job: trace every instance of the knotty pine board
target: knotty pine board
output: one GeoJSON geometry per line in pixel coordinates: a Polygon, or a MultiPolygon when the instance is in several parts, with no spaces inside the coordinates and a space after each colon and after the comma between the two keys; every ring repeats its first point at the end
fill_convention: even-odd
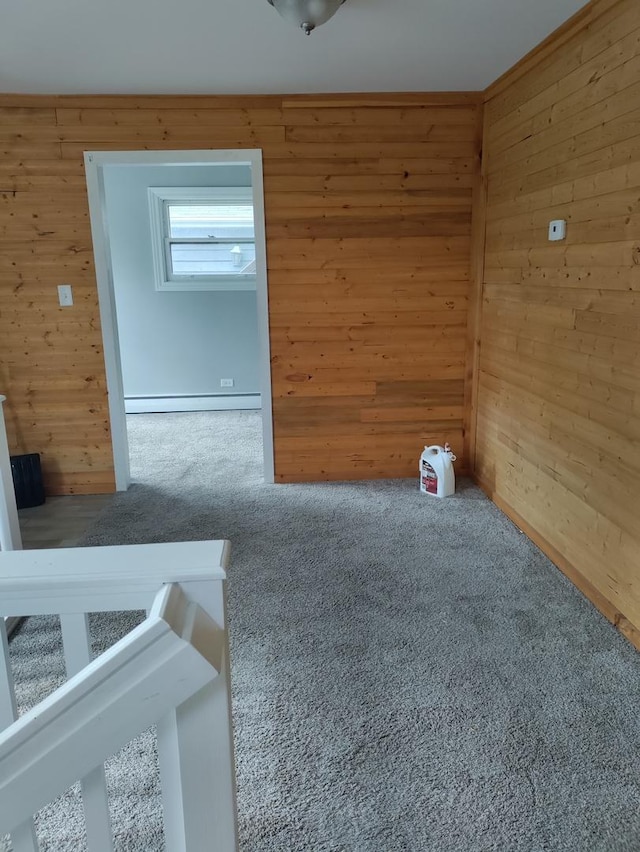
{"type": "Polygon", "coordinates": [[[640,617],[640,323],[640,6],[636,0],[602,1],[589,4],[573,24],[553,38],[489,90],[485,111],[484,167],[487,182],[486,243],[479,368],[476,475],[498,504],[518,520],[608,617],[637,642],[640,617]],[[555,218],[568,220],[567,240],[557,243],[547,242],[548,222],[555,218]]]}
{"type": "Polygon", "coordinates": [[[114,490],[114,481],[101,336],[83,162],[83,151],[260,147],[263,152],[273,383],[276,480],[287,481],[415,475],[423,444],[451,442],[459,457],[458,470],[467,466],[463,451],[466,337],[470,283],[472,199],[479,166],[482,108],[478,94],[407,94],[215,97],[185,96],[0,96],[0,369],[0,390],[8,396],[7,422],[12,452],[41,452],[48,493],[89,493],[114,490]],[[74,285],[74,308],[58,308],[56,284],[74,285]]]}

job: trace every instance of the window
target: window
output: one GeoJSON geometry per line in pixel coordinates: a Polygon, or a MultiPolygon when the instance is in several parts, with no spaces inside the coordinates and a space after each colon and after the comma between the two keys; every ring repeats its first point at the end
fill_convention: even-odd
{"type": "Polygon", "coordinates": [[[148,187],[155,280],[157,290],[247,290],[256,288],[256,263],[252,187],[148,187]]]}

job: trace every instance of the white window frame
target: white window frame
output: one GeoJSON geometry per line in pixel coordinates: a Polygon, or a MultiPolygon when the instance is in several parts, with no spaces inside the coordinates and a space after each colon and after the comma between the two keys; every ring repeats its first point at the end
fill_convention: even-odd
{"type": "Polygon", "coordinates": [[[237,273],[228,275],[223,273],[208,275],[172,275],[171,268],[169,227],[167,210],[169,204],[197,205],[207,203],[217,204],[226,203],[230,204],[253,203],[252,187],[148,187],[154,277],[156,290],[161,291],[234,291],[256,290],[256,273],[237,273]]]}

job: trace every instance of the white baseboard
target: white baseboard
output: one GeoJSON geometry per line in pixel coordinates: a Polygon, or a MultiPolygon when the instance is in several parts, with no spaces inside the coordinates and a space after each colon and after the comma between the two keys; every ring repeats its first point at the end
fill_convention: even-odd
{"type": "Polygon", "coordinates": [[[261,409],[261,394],[235,395],[222,395],[183,396],[175,397],[135,397],[125,398],[125,410],[126,414],[146,413],[205,411],[242,410],[261,409]]]}

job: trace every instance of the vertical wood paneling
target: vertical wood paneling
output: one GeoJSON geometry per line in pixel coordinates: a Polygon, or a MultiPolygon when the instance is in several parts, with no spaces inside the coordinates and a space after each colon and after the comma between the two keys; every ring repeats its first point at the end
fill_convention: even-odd
{"type": "Polygon", "coordinates": [[[484,149],[488,184],[487,221],[477,439],[477,474],[493,495],[551,554],[569,575],[636,642],[640,623],[640,401],[640,171],[640,7],[636,0],[592,2],[570,30],[563,30],[556,50],[552,41],[490,91],[484,149]],[[569,231],[565,242],[548,243],[547,228],[551,219],[567,219],[569,231]]]}
{"type": "Polygon", "coordinates": [[[289,97],[0,97],[0,299],[0,388],[9,398],[7,417],[13,452],[41,451],[49,493],[109,491],[114,484],[98,306],[82,160],[84,150],[181,149],[259,147],[263,150],[273,380],[276,477],[279,481],[413,475],[422,444],[449,441],[462,452],[466,330],[469,282],[472,193],[478,164],[478,96],[438,94],[289,97]],[[76,305],[69,310],[57,307],[57,283],[72,283],[76,305]]]}

